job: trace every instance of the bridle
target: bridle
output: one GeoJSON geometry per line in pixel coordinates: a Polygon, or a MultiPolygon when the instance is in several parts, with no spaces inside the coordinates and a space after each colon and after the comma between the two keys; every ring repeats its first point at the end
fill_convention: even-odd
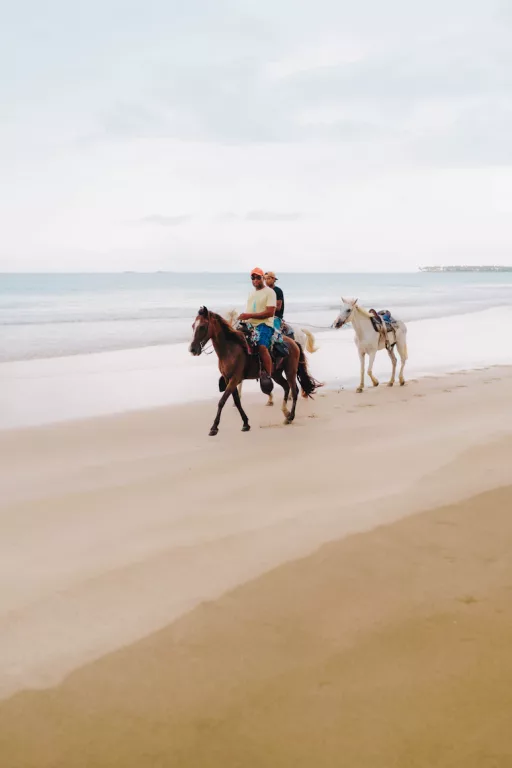
{"type": "MultiPolygon", "coordinates": [[[[212,348],[209,352],[206,347],[209,342],[211,342],[211,338],[209,338],[210,327],[211,315],[210,311],[207,310],[207,317],[208,319],[206,327],[206,336],[204,341],[199,341],[201,352],[207,354],[207,355],[212,354],[213,350],[212,348]]],[[[205,316],[199,313],[201,317],[205,316]]]]}
{"type": "MultiPolygon", "coordinates": [[[[351,318],[353,314],[356,310],[357,308],[357,304],[356,304],[351,307],[350,311],[347,316],[342,322],[340,326],[338,326],[338,328],[342,328],[345,324],[349,323],[351,318]]],[[[336,327],[335,322],[336,324],[336,320],[331,327],[334,328],[336,327]]]]}

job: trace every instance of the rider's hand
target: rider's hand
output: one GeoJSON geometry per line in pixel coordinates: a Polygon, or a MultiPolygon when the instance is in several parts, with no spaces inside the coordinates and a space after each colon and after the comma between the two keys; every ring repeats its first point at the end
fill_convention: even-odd
{"type": "Polygon", "coordinates": [[[245,313],[241,313],[243,314],[239,315],[238,320],[243,322],[244,321],[248,320],[250,317],[250,315],[245,313]]]}

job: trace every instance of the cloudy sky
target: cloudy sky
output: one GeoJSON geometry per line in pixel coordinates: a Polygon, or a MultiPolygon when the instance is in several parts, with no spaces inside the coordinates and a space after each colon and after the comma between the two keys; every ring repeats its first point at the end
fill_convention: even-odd
{"type": "Polygon", "coordinates": [[[0,270],[115,270],[134,269],[245,270],[260,262],[282,270],[411,270],[423,263],[512,263],[512,4],[499,0],[357,0],[101,0],[18,0],[3,7],[0,34],[0,270]]]}

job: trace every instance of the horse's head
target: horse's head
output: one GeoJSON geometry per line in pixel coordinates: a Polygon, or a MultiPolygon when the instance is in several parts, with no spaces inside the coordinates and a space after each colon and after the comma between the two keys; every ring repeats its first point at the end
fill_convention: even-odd
{"type": "Polygon", "coordinates": [[[200,309],[192,326],[193,330],[193,336],[189,348],[190,353],[195,356],[199,356],[203,352],[204,347],[211,337],[211,331],[210,314],[206,307],[202,306],[200,309]]]}
{"type": "Polygon", "coordinates": [[[342,304],[340,312],[338,316],[334,322],[332,328],[338,329],[350,321],[351,317],[357,306],[358,299],[346,299],[342,297],[342,304]]]}

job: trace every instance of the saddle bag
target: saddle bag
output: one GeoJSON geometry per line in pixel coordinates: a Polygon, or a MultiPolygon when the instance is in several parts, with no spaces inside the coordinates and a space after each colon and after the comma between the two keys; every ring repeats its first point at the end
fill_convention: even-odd
{"type": "Polygon", "coordinates": [[[274,342],[273,346],[272,351],[275,357],[279,357],[283,358],[289,355],[289,351],[288,347],[284,341],[281,339],[274,342]]]}

